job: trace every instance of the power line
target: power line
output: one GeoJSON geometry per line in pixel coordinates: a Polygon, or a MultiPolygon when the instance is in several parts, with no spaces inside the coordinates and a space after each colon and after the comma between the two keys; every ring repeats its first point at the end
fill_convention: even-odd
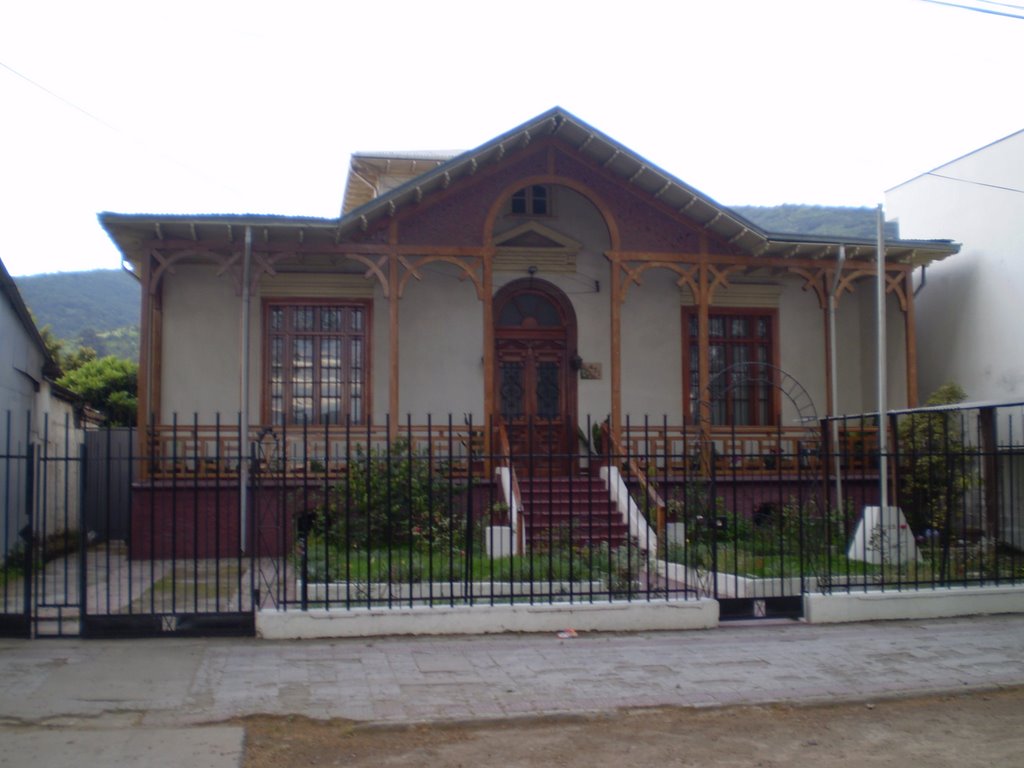
{"type": "Polygon", "coordinates": [[[243,194],[240,190],[226,183],[220,178],[212,177],[189,163],[168,153],[164,150],[152,147],[144,141],[127,134],[116,126],[111,124],[75,103],[48,88],[0,60],[0,66],[60,102],[77,111],[106,128],[122,136],[126,136],[128,140],[166,160],[205,182],[214,184],[235,194],[243,194]]]}
{"type": "Polygon", "coordinates": [[[997,0],[977,0],[978,2],[982,2],[990,5],[994,5],[1004,7],[1012,8],[1020,10],[1024,10],[1024,6],[1011,3],[997,2],[997,0]]]}
{"type": "Polygon", "coordinates": [[[1024,189],[1020,189],[972,180],[949,176],[933,172],[927,172],[926,175],[953,181],[970,184],[1006,191],[1017,193],[1024,194],[1024,189]]]}
{"type": "MultiPolygon", "coordinates": [[[[1024,15],[1019,15],[993,9],[976,7],[952,2],[947,2],[943,0],[920,0],[924,2],[941,5],[993,15],[1010,18],[1020,19],[1024,19],[1024,15]]],[[[1019,6],[1007,5],[1007,7],[1019,8],[1019,6]]]]}
{"type": "Polygon", "coordinates": [[[81,107],[42,85],[26,75],[1,61],[0,66],[52,97],[72,108],[107,128],[116,132],[121,132],[116,127],[105,121],[81,107]]]}

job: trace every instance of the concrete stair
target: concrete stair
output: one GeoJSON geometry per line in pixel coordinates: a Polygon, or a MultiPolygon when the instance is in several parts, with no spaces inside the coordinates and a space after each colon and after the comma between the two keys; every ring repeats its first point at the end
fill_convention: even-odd
{"type": "Polygon", "coordinates": [[[613,549],[625,543],[628,537],[628,527],[611,501],[604,480],[583,476],[567,477],[544,477],[522,478],[520,484],[526,540],[531,549],[560,547],[571,542],[573,546],[595,545],[606,541],[613,549]]]}

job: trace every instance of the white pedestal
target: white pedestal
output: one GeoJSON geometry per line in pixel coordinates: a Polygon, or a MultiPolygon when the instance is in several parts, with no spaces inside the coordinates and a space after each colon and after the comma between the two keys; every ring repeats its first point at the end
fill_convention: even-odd
{"type": "Polygon", "coordinates": [[[903,564],[918,559],[918,552],[913,534],[901,509],[894,506],[887,506],[884,513],[879,506],[865,506],[847,553],[848,559],[877,565],[888,564],[903,564]]]}

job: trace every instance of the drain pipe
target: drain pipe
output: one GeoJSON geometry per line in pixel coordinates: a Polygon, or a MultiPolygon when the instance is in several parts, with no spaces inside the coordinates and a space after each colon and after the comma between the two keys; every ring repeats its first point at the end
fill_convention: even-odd
{"type": "Polygon", "coordinates": [[[828,299],[830,346],[831,410],[830,418],[833,452],[836,504],[838,508],[842,509],[843,498],[842,494],[841,457],[839,447],[839,429],[836,417],[838,410],[838,375],[836,325],[837,312],[836,301],[841,280],[843,267],[846,259],[845,245],[840,243],[837,259],[836,269],[828,299]]]}
{"type": "Polygon", "coordinates": [[[249,414],[250,360],[250,327],[252,236],[252,228],[248,225],[245,230],[242,278],[241,337],[242,354],[241,358],[240,439],[239,443],[240,459],[240,486],[239,507],[240,553],[246,554],[248,494],[248,488],[250,468],[249,414]]]}

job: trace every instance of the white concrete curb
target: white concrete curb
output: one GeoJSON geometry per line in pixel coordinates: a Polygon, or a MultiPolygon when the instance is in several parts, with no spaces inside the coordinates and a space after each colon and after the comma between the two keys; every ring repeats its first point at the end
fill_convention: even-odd
{"type": "Polygon", "coordinates": [[[299,639],[373,636],[482,634],[514,632],[554,632],[567,628],[583,631],[628,631],[707,629],[718,627],[719,609],[717,601],[709,599],[571,604],[432,607],[388,608],[319,609],[306,611],[261,610],[256,615],[256,636],[265,639],[299,639]]]}
{"type": "Polygon", "coordinates": [[[948,618],[964,616],[1024,612],[1024,586],[993,586],[989,587],[958,587],[899,592],[891,591],[854,592],[830,595],[809,593],[804,595],[804,617],[807,622],[816,624],[858,622],[880,620],[948,618]]]}

